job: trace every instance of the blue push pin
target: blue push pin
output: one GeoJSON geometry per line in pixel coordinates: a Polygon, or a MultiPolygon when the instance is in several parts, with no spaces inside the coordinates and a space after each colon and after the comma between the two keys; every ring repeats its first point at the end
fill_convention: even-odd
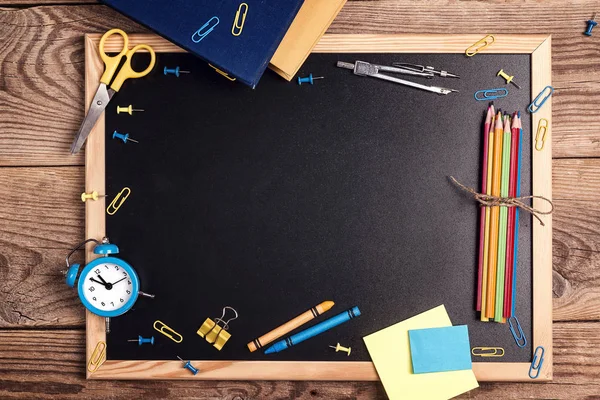
{"type": "Polygon", "coordinates": [[[114,131],[112,138],[115,139],[117,138],[122,140],[125,144],[126,143],[129,141],[136,143],[140,143],[137,141],[129,138],[129,134],[123,134],[119,133],[116,131],[114,131]]]}
{"type": "Polygon", "coordinates": [[[177,77],[181,76],[180,75],[180,73],[191,73],[188,71],[180,70],[180,68],[178,65],[176,68],[172,69],[170,69],[166,67],[164,67],[164,75],[168,75],[171,74],[176,76],[177,77]]]}
{"type": "Polygon", "coordinates": [[[303,77],[305,78],[299,77],[298,78],[298,84],[301,85],[303,84],[301,83],[309,83],[312,85],[315,83],[312,81],[319,79],[324,79],[324,77],[313,77],[312,73],[307,77],[303,77]]]}
{"type": "Polygon", "coordinates": [[[139,337],[138,335],[138,339],[132,339],[127,341],[130,342],[138,342],[139,347],[140,346],[145,343],[150,343],[148,344],[154,345],[154,338],[153,336],[149,338],[144,338],[140,335],[139,337]]]}
{"type": "Polygon", "coordinates": [[[190,361],[185,361],[178,356],[176,357],[184,363],[184,368],[188,369],[190,371],[195,375],[198,373],[198,369],[192,366],[190,361]]]}
{"type": "Polygon", "coordinates": [[[592,18],[592,19],[587,21],[588,26],[587,27],[586,31],[583,33],[588,36],[592,36],[592,30],[598,23],[594,20],[596,15],[596,13],[595,12],[592,18]]]}

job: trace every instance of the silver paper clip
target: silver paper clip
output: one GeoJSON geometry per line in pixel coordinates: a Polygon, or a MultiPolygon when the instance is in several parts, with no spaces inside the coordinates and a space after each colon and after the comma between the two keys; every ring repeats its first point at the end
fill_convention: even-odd
{"type": "Polygon", "coordinates": [[[506,97],[509,94],[508,89],[504,88],[497,88],[493,89],[486,89],[475,92],[474,96],[475,100],[480,101],[484,101],[498,99],[506,97]]]}
{"type": "Polygon", "coordinates": [[[194,43],[198,43],[204,39],[208,34],[210,34],[219,23],[220,22],[219,17],[213,16],[201,27],[192,35],[191,39],[194,43]]]}
{"type": "MultiPolygon", "coordinates": [[[[353,70],[355,75],[364,76],[368,76],[392,82],[411,87],[443,95],[446,95],[452,92],[459,92],[457,90],[434,86],[429,86],[397,78],[380,73],[380,71],[399,73],[407,73],[408,70],[395,67],[377,65],[362,61],[357,61],[354,63],[350,63],[339,61],[337,63],[337,67],[353,70]]],[[[415,75],[417,73],[411,73],[411,75],[415,75]]]]}
{"type": "Polygon", "coordinates": [[[517,317],[515,316],[514,316],[509,318],[509,328],[518,347],[523,348],[527,345],[527,340],[517,317]],[[513,321],[515,321],[516,327],[518,331],[518,335],[515,330],[515,326],[513,325],[513,321]]]}
{"type": "Polygon", "coordinates": [[[544,356],[545,350],[543,346],[538,346],[535,350],[532,362],[529,371],[529,376],[532,380],[538,378],[542,368],[544,360],[544,356]]]}
{"type": "Polygon", "coordinates": [[[548,85],[542,90],[529,106],[527,110],[531,113],[534,113],[538,111],[545,103],[553,93],[554,92],[554,88],[552,86],[548,85]]]}

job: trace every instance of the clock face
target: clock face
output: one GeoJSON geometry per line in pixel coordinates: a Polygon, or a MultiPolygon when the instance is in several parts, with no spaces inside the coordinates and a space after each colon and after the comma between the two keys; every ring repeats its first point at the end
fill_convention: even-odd
{"type": "Polygon", "coordinates": [[[128,306],[126,310],[133,304],[132,302],[137,296],[137,277],[132,277],[127,269],[107,259],[105,262],[100,262],[90,268],[86,268],[87,273],[81,275],[79,288],[80,292],[89,304],[101,312],[110,313],[122,308],[128,306]]]}

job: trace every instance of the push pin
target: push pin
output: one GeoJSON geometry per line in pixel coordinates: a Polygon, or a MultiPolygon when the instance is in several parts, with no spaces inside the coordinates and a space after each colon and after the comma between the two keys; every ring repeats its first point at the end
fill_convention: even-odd
{"type": "Polygon", "coordinates": [[[116,131],[114,131],[112,138],[115,139],[120,139],[125,143],[127,143],[129,141],[136,143],[140,143],[137,141],[129,138],[129,134],[123,134],[119,133],[116,131]]]}
{"type": "Polygon", "coordinates": [[[505,79],[507,84],[510,83],[511,83],[517,87],[518,89],[522,89],[521,88],[518,84],[513,81],[514,76],[510,76],[503,71],[503,69],[501,69],[497,74],[497,76],[499,76],[505,79]]]}
{"type": "Polygon", "coordinates": [[[337,352],[342,351],[347,353],[347,356],[349,356],[351,352],[351,348],[349,347],[347,348],[340,345],[338,342],[336,346],[331,346],[331,345],[328,347],[335,349],[336,351],[337,352]]]}
{"type": "Polygon", "coordinates": [[[192,366],[191,361],[185,361],[178,356],[176,357],[184,363],[184,368],[188,369],[190,371],[195,375],[198,373],[198,369],[192,366]]]}
{"type": "Polygon", "coordinates": [[[587,21],[587,28],[584,34],[588,36],[592,36],[592,30],[597,24],[597,22],[595,20],[596,13],[595,12],[592,18],[592,19],[587,21]]]}
{"type": "Polygon", "coordinates": [[[86,202],[88,200],[94,200],[94,201],[98,200],[99,197],[106,197],[106,195],[99,195],[97,191],[94,191],[90,193],[83,192],[81,195],[81,198],[82,202],[86,202]]]}
{"type": "Polygon", "coordinates": [[[299,77],[298,78],[298,84],[301,85],[303,84],[301,83],[309,83],[312,85],[315,83],[312,81],[319,79],[324,79],[324,77],[313,77],[312,73],[307,77],[303,77],[305,78],[299,77]]]}
{"type": "Polygon", "coordinates": [[[142,112],[145,110],[141,109],[133,109],[131,104],[127,107],[123,107],[117,106],[117,114],[124,113],[128,113],[129,115],[133,115],[133,112],[142,112]]]}
{"type": "Polygon", "coordinates": [[[127,341],[130,342],[138,342],[138,345],[141,346],[142,344],[149,343],[152,345],[154,345],[154,338],[153,336],[149,338],[144,338],[140,335],[139,337],[138,335],[138,339],[132,339],[127,341]]]}
{"type": "Polygon", "coordinates": [[[180,73],[191,73],[188,71],[180,70],[180,68],[178,65],[176,68],[172,69],[170,69],[166,67],[164,67],[164,75],[168,75],[171,74],[176,76],[177,77],[181,76],[180,75],[180,73]]]}

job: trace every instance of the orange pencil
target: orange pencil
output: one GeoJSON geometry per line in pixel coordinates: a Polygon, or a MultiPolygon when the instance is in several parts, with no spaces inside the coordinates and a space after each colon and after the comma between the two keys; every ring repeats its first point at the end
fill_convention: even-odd
{"type": "MultiPolygon", "coordinates": [[[[486,314],[487,318],[494,318],[495,310],[496,284],[496,268],[498,253],[499,207],[495,206],[490,208],[490,228],[489,239],[487,289],[486,293],[487,297],[486,314]]],[[[503,143],[503,122],[502,113],[499,111],[496,117],[496,123],[494,131],[494,143],[492,171],[492,190],[491,195],[496,197],[500,195],[502,147],[503,143]]]]}
{"type": "Polygon", "coordinates": [[[333,301],[325,301],[303,313],[291,320],[256,339],[248,343],[247,346],[251,352],[252,352],[266,345],[297,328],[327,311],[333,307],[334,303],[333,301]]]}

